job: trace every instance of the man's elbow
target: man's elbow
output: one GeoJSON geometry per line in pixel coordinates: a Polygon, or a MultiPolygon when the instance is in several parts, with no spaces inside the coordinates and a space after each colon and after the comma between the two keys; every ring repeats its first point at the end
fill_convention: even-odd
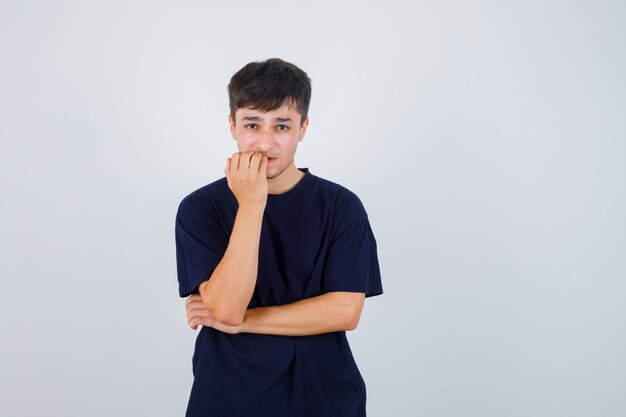
{"type": "Polygon", "coordinates": [[[215,319],[224,324],[231,326],[238,326],[242,324],[244,318],[242,314],[235,314],[231,312],[223,312],[218,310],[213,313],[215,319]]]}
{"type": "Polygon", "coordinates": [[[345,295],[349,301],[346,315],[347,317],[347,321],[346,330],[355,330],[358,326],[363,308],[364,304],[365,294],[363,293],[346,293],[345,295]]]}
{"type": "Polygon", "coordinates": [[[358,326],[360,318],[360,313],[358,314],[354,314],[350,315],[347,322],[346,329],[350,331],[355,330],[358,326]]]}
{"type": "Polygon", "coordinates": [[[242,323],[244,318],[245,312],[241,313],[233,310],[224,305],[219,303],[215,303],[209,308],[206,302],[204,302],[205,306],[210,312],[216,320],[224,324],[231,326],[238,326],[242,323]]]}
{"type": "Polygon", "coordinates": [[[347,324],[346,326],[347,330],[355,330],[358,326],[360,319],[362,311],[363,305],[363,301],[352,304],[352,308],[348,309],[347,316],[347,324]]]}
{"type": "Polygon", "coordinates": [[[231,307],[223,305],[225,303],[216,302],[212,300],[207,292],[206,288],[209,281],[206,281],[200,285],[199,291],[205,308],[210,312],[214,319],[224,324],[231,326],[239,326],[243,321],[245,312],[234,312],[231,307]]]}

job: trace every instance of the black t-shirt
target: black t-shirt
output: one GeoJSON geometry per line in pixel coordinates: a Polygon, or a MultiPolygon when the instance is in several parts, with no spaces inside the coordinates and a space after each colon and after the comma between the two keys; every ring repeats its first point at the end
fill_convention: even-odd
{"type": "MultiPolygon", "coordinates": [[[[305,336],[274,335],[250,333],[228,334],[202,325],[196,340],[192,364],[194,378],[186,416],[234,416],[277,417],[288,416],[365,417],[366,390],[365,383],[354,360],[344,331],[305,336]]],[[[248,308],[287,304],[333,291],[363,292],[367,298],[383,293],[375,239],[363,204],[355,194],[343,186],[314,175],[306,168],[298,168],[306,174],[293,188],[283,194],[268,194],[261,228],[257,282],[248,308]]],[[[225,253],[239,204],[228,186],[226,176],[185,196],[179,205],[175,225],[177,267],[180,298],[198,292],[198,286],[209,278],[225,253]]]]}

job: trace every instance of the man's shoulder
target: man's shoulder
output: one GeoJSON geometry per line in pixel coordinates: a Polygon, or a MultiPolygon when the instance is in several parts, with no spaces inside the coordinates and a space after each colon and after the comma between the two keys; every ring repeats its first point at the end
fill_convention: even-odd
{"type": "Polygon", "coordinates": [[[318,175],[315,175],[317,182],[318,187],[322,190],[330,194],[341,196],[345,196],[356,197],[356,194],[346,186],[341,184],[340,183],[318,175]]]}
{"type": "Polygon", "coordinates": [[[321,177],[317,176],[318,180],[317,182],[320,192],[328,198],[328,200],[332,202],[336,212],[339,212],[349,216],[364,215],[365,211],[362,201],[355,192],[346,186],[334,181],[321,177]]]}
{"type": "Polygon", "coordinates": [[[216,203],[223,202],[228,195],[233,193],[229,189],[226,177],[223,177],[196,189],[183,197],[178,207],[178,215],[185,215],[206,210],[207,207],[213,207],[216,203]]]}

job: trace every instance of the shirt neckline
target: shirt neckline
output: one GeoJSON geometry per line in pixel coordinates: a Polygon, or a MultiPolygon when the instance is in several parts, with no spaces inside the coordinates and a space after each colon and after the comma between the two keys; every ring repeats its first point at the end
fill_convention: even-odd
{"type": "Polygon", "coordinates": [[[305,174],[291,189],[283,193],[277,194],[269,194],[268,192],[267,199],[268,202],[278,202],[287,200],[307,189],[309,185],[313,179],[313,175],[310,171],[308,167],[303,168],[296,168],[305,174]]]}

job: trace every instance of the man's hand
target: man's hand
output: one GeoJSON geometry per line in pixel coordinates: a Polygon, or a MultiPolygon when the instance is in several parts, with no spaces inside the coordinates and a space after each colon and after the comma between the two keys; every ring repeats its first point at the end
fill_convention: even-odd
{"type": "Polygon", "coordinates": [[[267,166],[268,158],[260,152],[247,151],[234,153],[232,157],[227,158],[227,165],[224,171],[229,187],[235,196],[238,202],[240,207],[265,207],[267,200],[268,189],[267,176],[267,166]]]}
{"type": "Polygon", "coordinates": [[[229,326],[217,320],[205,306],[199,294],[193,294],[188,297],[185,303],[186,305],[187,321],[189,325],[193,330],[197,329],[198,325],[201,325],[214,328],[225,333],[236,334],[240,332],[240,326],[229,326]]]}

